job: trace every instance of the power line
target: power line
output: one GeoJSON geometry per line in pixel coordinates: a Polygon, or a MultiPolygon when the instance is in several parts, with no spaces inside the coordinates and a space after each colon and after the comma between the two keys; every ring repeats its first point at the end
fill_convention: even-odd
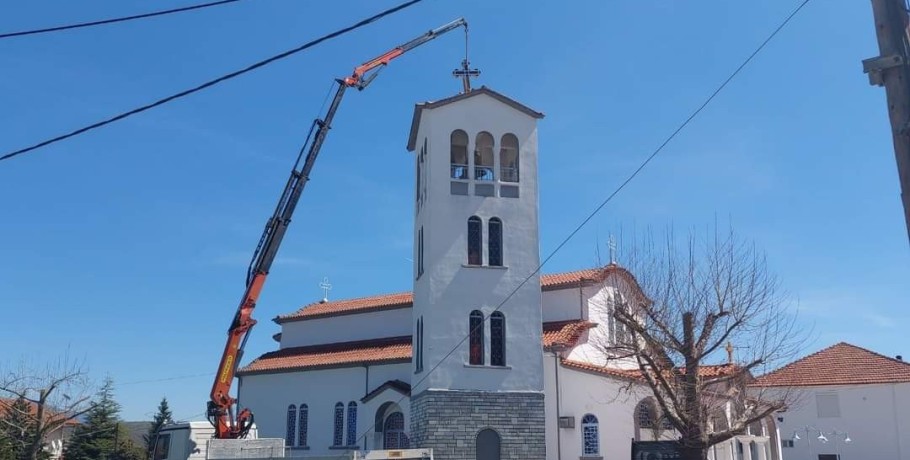
{"type": "MultiPolygon", "coordinates": [[[[411,388],[416,388],[425,380],[447,359],[458,350],[477,328],[482,328],[492,314],[500,310],[515,294],[522,287],[533,277],[540,272],[544,265],[550,260],[592,219],[621,191],[695,118],[713,101],[716,97],[795,16],[808,4],[810,0],[803,0],[739,66],[667,137],[630,175],[591,212],[561,241],[537,267],[534,271],[528,275],[490,312],[478,326],[471,330],[419,380],[411,388]]],[[[399,404],[408,396],[403,396],[395,402],[399,404]]],[[[368,430],[359,437],[358,441],[366,437],[368,430]]]]}
{"type": "Polygon", "coordinates": [[[253,64],[246,67],[201,84],[197,86],[158,100],[154,102],[78,129],[18,150],[0,156],[0,161],[8,159],[58,142],[104,126],[195,93],[277,61],[286,58],[330,39],[335,38],[379,20],[424,0],[411,0],[362,20],[352,25],[323,36],[304,44],[253,64]]]}
{"type": "Polygon", "coordinates": [[[130,381],[119,383],[115,383],[115,386],[135,385],[138,384],[153,383],[188,379],[202,377],[211,376],[215,374],[214,372],[206,372],[208,373],[203,373],[183,375],[150,379],[138,380],[130,381]]]}
{"type": "Polygon", "coordinates": [[[106,19],[74,24],[31,30],[6,33],[0,34],[0,39],[54,32],[122,22],[159,16],[201,9],[233,3],[241,1],[242,0],[222,0],[212,2],[165,10],[123,17],[106,19]]]}

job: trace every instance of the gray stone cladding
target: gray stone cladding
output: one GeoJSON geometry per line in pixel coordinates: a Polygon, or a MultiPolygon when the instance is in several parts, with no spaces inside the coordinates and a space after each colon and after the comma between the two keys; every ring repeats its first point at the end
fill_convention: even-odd
{"type": "Polygon", "coordinates": [[[412,447],[434,449],[434,458],[438,460],[473,460],[476,456],[476,436],[482,429],[491,428],[500,435],[502,460],[545,460],[545,418],[543,393],[525,392],[519,393],[431,390],[427,390],[411,398],[411,424],[410,431],[412,447]]]}

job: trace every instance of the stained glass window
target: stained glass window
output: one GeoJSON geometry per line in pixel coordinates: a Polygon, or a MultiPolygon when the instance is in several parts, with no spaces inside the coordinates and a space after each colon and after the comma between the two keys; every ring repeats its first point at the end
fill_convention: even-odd
{"type": "Polygon", "coordinates": [[[599,444],[598,421],[594,415],[590,414],[586,414],[582,419],[583,452],[582,454],[586,456],[595,456],[599,455],[599,444]]]}
{"type": "Polygon", "coordinates": [[[404,418],[402,412],[394,412],[386,418],[384,424],[383,435],[383,449],[405,449],[409,448],[409,439],[407,435],[404,431],[404,418]]]}
{"type": "Polygon", "coordinates": [[[645,400],[645,401],[640,402],[636,411],[636,416],[639,428],[655,428],[654,417],[654,411],[652,406],[649,401],[645,400]]]}
{"type": "Polygon", "coordinates": [[[308,417],[308,406],[305,404],[301,404],[299,407],[298,418],[298,433],[297,446],[303,447],[307,445],[308,417]]]}
{"type": "Polygon", "coordinates": [[[343,442],[343,435],[344,413],[344,406],[341,402],[337,402],[335,406],[334,415],[333,438],[333,446],[341,446],[343,442]]]}
{"type": "Polygon", "coordinates": [[[481,240],[482,242],[482,222],[480,218],[476,216],[473,216],[468,219],[468,236],[467,241],[468,249],[468,265],[482,265],[481,240]]]}
{"type": "Polygon", "coordinates": [[[473,365],[484,365],[484,342],[483,338],[484,332],[484,316],[480,311],[475,310],[470,313],[469,326],[469,363],[473,365]]]}
{"type": "Polygon", "coordinates": [[[347,445],[351,446],[356,445],[357,439],[357,404],[352,401],[348,403],[347,422],[347,445]]]}
{"type": "Polygon", "coordinates": [[[489,223],[488,246],[489,253],[488,258],[488,264],[491,266],[503,266],[502,247],[502,221],[498,218],[495,217],[490,219],[489,223]]]}
{"type": "Polygon", "coordinates": [[[296,427],[297,413],[296,406],[292,404],[288,406],[287,412],[286,429],[286,442],[288,446],[293,446],[296,435],[296,427]]]}
{"type": "Polygon", "coordinates": [[[491,340],[491,365],[496,366],[506,366],[505,353],[505,319],[503,314],[497,311],[491,314],[490,318],[491,340]]]}

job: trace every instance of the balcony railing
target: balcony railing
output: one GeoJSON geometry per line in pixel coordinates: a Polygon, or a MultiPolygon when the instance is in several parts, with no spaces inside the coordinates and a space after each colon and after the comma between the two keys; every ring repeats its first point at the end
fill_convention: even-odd
{"type": "Polygon", "coordinates": [[[474,169],[474,179],[484,181],[490,181],[494,180],[494,172],[492,167],[482,166],[476,166],[474,169]]]}
{"type": "Polygon", "coordinates": [[[464,179],[464,180],[468,179],[468,164],[451,164],[451,178],[456,179],[464,179]]]}
{"type": "Polygon", "coordinates": [[[519,172],[517,167],[501,167],[500,180],[503,182],[519,182],[519,172]]]}

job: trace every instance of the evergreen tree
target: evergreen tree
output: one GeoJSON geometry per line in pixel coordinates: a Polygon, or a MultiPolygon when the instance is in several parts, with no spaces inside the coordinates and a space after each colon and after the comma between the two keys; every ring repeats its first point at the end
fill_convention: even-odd
{"type": "Polygon", "coordinates": [[[120,424],[119,414],[120,406],[114,398],[113,381],[108,377],[98,393],[91,409],[87,412],[85,423],[77,427],[70,442],[66,447],[63,457],[69,460],[137,460],[143,458],[141,450],[137,453],[137,449],[129,441],[127,432],[120,424]]]}
{"type": "MultiPolygon", "coordinates": [[[[26,459],[28,455],[28,447],[35,438],[36,434],[36,425],[29,402],[22,398],[18,398],[9,403],[0,404],[0,460],[13,460],[26,459]]],[[[42,447],[40,458],[48,458],[42,447]]]]}
{"type": "Polygon", "coordinates": [[[149,428],[148,433],[144,435],[144,439],[146,446],[146,451],[151,452],[154,447],[154,445],[158,431],[166,424],[172,422],[172,412],[170,411],[166,397],[163,397],[159,404],[157,413],[154,417],[152,424],[149,428]]]}

